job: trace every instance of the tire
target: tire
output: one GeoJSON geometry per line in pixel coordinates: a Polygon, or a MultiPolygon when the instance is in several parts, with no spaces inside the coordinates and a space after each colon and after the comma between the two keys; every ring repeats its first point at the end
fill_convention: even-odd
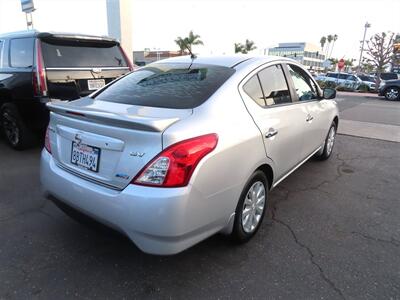
{"type": "Polygon", "coordinates": [[[21,150],[26,149],[34,145],[35,141],[35,137],[34,135],[23,122],[19,113],[17,109],[14,105],[10,103],[6,103],[1,107],[0,112],[0,125],[3,134],[6,140],[11,147],[17,150],[21,150]]]}
{"type": "Polygon", "coordinates": [[[388,87],[385,91],[384,93],[384,97],[388,100],[399,100],[400,98],[400,89],[396,87],[388,87]]]}
{"type": "Polygon", "coordinates": [[[337,125],[334,121],[331,125],[326,138],[324,144],[323,150],[319,152],[315,155],[315,158],[322,161],[325,160],[329,159],[333,151],[333,150],[336,134],[337,125]]]}
{"type": "Polygon", "coordinates": [[[237,243],[244,243],[250,240],[257,232],[260,227],[266,211],[268,199],[268,181],[265,175],[262,171],[256,171],[249,179],[241,194],[236,210],[235,219],[231,236],[232,240],[237,243]],[[260,191],[259,197],[250,198],[252,192],[260,191]],[[264,193],[264,197],[262,197],[262,193],[264,193]],[[243,215],[246,211],[247,215],[243,215]]]}

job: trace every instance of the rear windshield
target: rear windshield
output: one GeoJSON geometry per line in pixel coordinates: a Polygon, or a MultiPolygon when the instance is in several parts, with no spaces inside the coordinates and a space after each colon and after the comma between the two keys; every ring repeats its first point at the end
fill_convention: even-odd
{"type": "Polygon", "coordinates": [[[235,71],[234,69],[221,66],[197,64],[175,63],[154,63],[129,74],[116,82],[97,95],[95,99],[106,101],[134,105],[156,107],[182,109],[193,108],[200,105],[208,99],[235,71]]]}
{"type": "Polygon", "coordinates": [[[67,41],[60,40],[58,41],[50,41],[42,42],[42,48],[43,58],[47,67],[126,67],[127,64],[118,45],[111,43],[106,43],[67,41]]]}

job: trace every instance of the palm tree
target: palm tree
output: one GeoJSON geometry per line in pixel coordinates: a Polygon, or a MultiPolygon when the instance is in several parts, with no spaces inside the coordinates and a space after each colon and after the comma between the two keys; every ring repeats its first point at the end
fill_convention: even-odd
{"type": "Polygon", "coordinates": [[[333,39],[333,36],[332,35],[328,35],[327,38],[328,43],[326,51],[326,57],[328,56],[329,52],[330,45],[333,39]]]}
{"type": "Polygon", "coordinates": [[[175,42],[179,47],[182,55],[187,48],[190,51],[192,51],[192,46],[197,45],[203,45],[203,43],[200,39],[200,36],[196,34],[194,34],[192,30],[189,33],[188,37],[182,38],[183,37],[178,37],[175,41],[175,42]]]}
{"type": "Polygon", "coordinates": [[[256,49],[257,47],[255,45],[254,41],[253,41],[246,39],[244,47],[246,51],[245,53],[247,53],[251,51],[256,49]]]}
{"type": "Polygon", "coordinates": [[[235,49],[235,53],[241,53],[246,54],[251,51],[256,49],[257,48],[255,45],[254,41],[253,41],[246,39],[245,44],[237,43],[234,44],[235,49]]]}
{"type": "Polygon", "coordinates": [[[183,54],[186,49],[185,42],[183,38],[179,37],[175,40],[175,43],[179,46],[180,50],[180,54],[183,55],[183,54]]]}
{"type": "Polygon", "coordinates": [[[333,56],[332,55],[332,53],[336,40],[338,39],[338,35],[336,33],[333,37],[333,41],[329,57],[333,56]]]}
{"type": "Polygon", "coordinates": [[[326,39],[327,40],[325,36],[322,36],[320,40],[320,43],[321,47],[323,53],[324,51],[324,47],[326,43],[326,39]]]}
{"type": "Polygon", "coordinates": [[[235,43],[234,45],[234,49],[235,53],[243,53],[243,49],[244,51],[243,47],[245,47],[240,43],[235,43]]]}

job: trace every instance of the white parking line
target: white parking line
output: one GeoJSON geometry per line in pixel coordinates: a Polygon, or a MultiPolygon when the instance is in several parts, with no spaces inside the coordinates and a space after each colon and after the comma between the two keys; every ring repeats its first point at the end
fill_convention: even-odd
{"type": "Polygon", "coordinates": [[[376,139],[395,142],[400,142],[400,126],[384,124],[376,123],[364,122],[348,120],[341,119],[339,123],[338,133],[348,135],[376,139]]]}

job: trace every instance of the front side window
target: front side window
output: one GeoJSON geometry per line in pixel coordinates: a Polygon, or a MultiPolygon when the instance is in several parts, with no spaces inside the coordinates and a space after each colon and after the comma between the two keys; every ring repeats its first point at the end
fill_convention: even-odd
{"type": "Polygon", "coordinates": [[[11,40],[10,51],[10,63],[12,67],[23,68],[32,67],[33,63],[33,58],[34,38],[22,38],[20,39],[15,39],[11,40]]]}
{"type": "Polygon", "coordinates": [[[290,74],[296,91],[296,93],[299,99],[299,101],[306,101],[315,99],[319,98],[317,96],[316,89],[315,85],[309,76],[300,68],[294,65],[287,65],[290,74]]]}
{"type": "Polygon", "coordinates": [[[235,71],[233,68],[212,65],[183,63],[153,63],[142,68],[127,75],[106,88],[98,94],[95,98],[97,100],[133,105],[156,107],[179,109],[190,109],[198,106],[205,102],[215,92],[216,92],[235,71]]]}
{"type": "Polygon", "coordinates": [[[273,65],[275,66],[268,67],[260,71],[258,74],[265,97],[265,101],[267,106],[289,103],[292,103],[287,83],[281,66],[282,65],[273,65]]]}

